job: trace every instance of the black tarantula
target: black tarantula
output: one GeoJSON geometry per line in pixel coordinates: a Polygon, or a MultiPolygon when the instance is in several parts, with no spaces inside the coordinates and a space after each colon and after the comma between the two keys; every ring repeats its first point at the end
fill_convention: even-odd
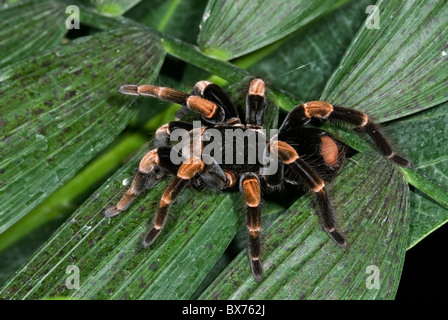
{"type": "Polygon", "coordinates": [[[327,194],[325,183],[328,179],[328,172],[335,174],[341,166],[345,156],[344,149],[331,135],[320,129],[303,127],[312,119],[346,122],[364,130],[372,139],[382,155],[401,166],[412,167],[411,162],[395,154],[390,145],[365,113],[356,110],[339,107],[323,101],[312,101],[297,105],[287,115],[276,135],[267,140],[262,128],[266,103],[265,84],[261,78],[251,78],[246,98],[245,119],[240,119],[237,109],[224,92],[218,85],[205,81],[197,82],[190,94],[169,88],[150,85],[122,85],[119,90],[122,94],[148,96],[179,104],[201,116],[201,124],[198,128],[187,122],[174,121],[164,125],[155,132],[154,149],[147,152],[141,160],[138,170],[129,189],[116,205],[106,210],[106,217],[112,217],[127,209],[139,193],[154,186],[167,173],[172,173],[175,177],[162,196],[153,225],[142,242],[145,247],[151,245],[160,233],[166,222],[169,206],[184,187],[189,185],[206,186],[220,190],[230,188],[239,189],[243,195],[247,210],[247,226],[249,233],[249,244],[248,248],[253,276],[257,281],[261,280],[263,272],[260,256],[260,230],[261,226],[260,207],[261,195],[263,191],[272,189],[283,184],[300,184],[313,193],[318,203],[320,220],[323,228],[331,238],[341,247],[347,247],[347,240],[337,227],[333,210],[327,194]],[[186,156],[169,144],[170,136],[176,129],[182,129],[189,134],[181,140],[190,148],[186,156]],[[225,139],[210,155],[203,152],[211,143],[210,134],[220,133],[225,139]],[[224,134],[226,130],[239,130],[245,137],[238,143],[238,137],[224,134]],[[264,155],[249,163],[247,159],[251,154],[261,150],[264,155]],[[270,172],[265,168],[274,161],[278,162],[270,172]],[[182,157],[180,161],[173,161],[173,155],[182,157]],[[256,137],[256,143],[249,143],[250,137],[256,137]],[[223,154],[227,156],[225,162],[221,161],[223,154]],[[245,159],[238,162],[238,157],[245,159]]]}

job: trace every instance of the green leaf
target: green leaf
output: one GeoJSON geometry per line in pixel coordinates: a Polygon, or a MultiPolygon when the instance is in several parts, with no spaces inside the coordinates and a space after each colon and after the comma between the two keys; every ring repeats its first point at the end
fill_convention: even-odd
{"type": "Polygon", "coordinates": [[[134,100],[123,97],[117,93],[117,88],[124,82],[138,82],[144,79],[153,81],[165,57],[158,38],[145,30],[125,29],[103,33],[90,37],[86,37],[65,46],[57,47],[33,58],[0,70],[0,95],[2,100],[1,115],[0,170],[1,174],[0,223],[0,233],[6,230],[71,178],[89,161],[115,139],[133,114],[130,106],[134,100]]]}
{"type": "Polygon", "coordinates": [[[24,1],[17,5],[0,10],[0,68],[17,61],[34,55],[61,42],[64,35],[68,31],[65,24],[65,20],[68,15],[64,15],[65,11],[65,7],[59,1],[24,1]]]}
{"type": "MultiPolygon", "coordinates": [[[[306,101],[315,100],[321,93],[327,81],[338,65],[353,37],[366,18],[365,8],[372,2],[368,0],[362,1],[352,1],[347,3],[323,17],[313,21],[299,31],[288,37],[287,41],[260,61],[249,68],[252,74],[261,75],[268,80],[270,84],[292,94],[297,98],[296,104],[302,100],[306,101]]],[[[237,65],[250,63],[251,54],[234,61],[237,65]]]]}
{"type": "MultiPolygon", "coordinates": [[[[80,298],[185,298],[198,297],[203,289],[229,259],[228,254],[220,255],[240,227],[244,211],[238,195],[219,195],[187,190],[174,205],[170,221],[156,244],[147,250],[142,249],[140,236],[145,232],[144,222],[152,216],[166,183],[140,197],[129,211],[112,220],[103,218],[104,208],[115,202],[125,189],[120,182],[131,178],[142,151],[87,200],[53,237],[14,275],[0,292],[2,298],[33,298],[70,296],[80,298]],[[73,264],[81,267],[81,289],[71,291],[64,286],[67,278],[66,267],[73,264]],[[212,238],[217,247],[208,249],[212,238]]],[[[362,151],[334,183],[331,188],[343,228],[353,241],[346,253],[334,245],[320,228],[316,217],[311,214],[316,208],[309,196],[300,200],[270,227],[268,219],[263,219],[267,234],[264,254],[276,253],[265,260],[270,270],[268,279],[255,289],[245,251],[230,266],[237,268],[230,278],[225,272],[203,297],[212,298],[232,297],[317,298],[392,298],[400,276],[406,242],[408,219],[407,203],[408,189],[401,175],[387,163],[366,152],[370,148],[368,143],[349,130],[338,129],[351,146],[362,151]],[[381,290],[365,290],[366,268],[371,262],[380,268],[381,290]],[[378,232],[380,218],[388,217],[378,232]],[[233,290],[228,280],[236,280],[233,290]],[[369,243],[366,236],[372,236],[369,243]],[[289,270],[287,275],[280,273],[289,270]]],[[[315,19],[316,23],[305,35],[307,28],[287,38],[283,35],[275,43],[241,59],[241,66],[248,66],[244,58],[254,61],[268,52],[273,52],[266,65],[276,65],[275,56],[281,52],[296,47],[306,57],[321,53],[328,64],[307,74],[316,78],[299,77],[295,81],[296,71],[281,77],[279,84],[292,93],[297,92],[300,97],[318,93],[348,42],[355,28],[351,19],[360,19],[367,14],[359,12],[346,22],[341,8],[341,16],[328,15],[328,21],[315,19]],[[309,42],[309,52],[300,40],[289,48],[288,42],[301,33],[309,42]],[[310,46],[313,34],[320,46],[310,46]],[[337,34],[346,32],[344,39],[332,34],[334,28],[337,34]],[[337,24],[334,20],[347,24],[347,30],[337,24]],[[278,52],[271,51],[278,46],[278,52]]],[[[219,75],[218,81],[239,82],[249,74],[229,63],[212,59],[194,46],[167,35],[162,35],[163,47],[169,54],[201,69],[219,75]]],[[[434,209],[435,201],[428,206],[429,197],[443,200],[442,188],[431,188],[437,185],[416,171],[406,170],[401,172],[407,180],[421,187],[424,192],[411,193],[411,201],[421,212],[434,209]]],[[[135,21],[124,17],[110,18],[98,15],[94,10],[80,6],[83,23],[105,30],[122,26],[138,26],[135,21]]],[[[160,9],[165,32],[173,33],[185,40],[173,20],[183,3],[173,0],[167,6],[176,8],[172,13],[160,9]]],[[[296,101],[274,88],[269,94],[269,100],[289,110],[296,101]]],[[[134,59],[134,48],[148,40],[145,34],[133,43],[122,40],[121,53],[131,45],[133,49],[127,56],[134,59]]],[[[187,69],[179,68],[177,62],[174,67],[170,64],[165,65],[173,79],[181,79],[187,69]]],[[[293,55],[285,70],[278,66],[278,72],[287,72],[306,62],[293,55]]],[[[139,82],[138,78],[125,80],[134,73],[128,71],[116,77],[108,77],[119,82],[139,82]]],[[[337,82],[352,71],[346,65],[339,65],[344,71],[337,71],[332,81],[337,82]]],[[[364,46],[351,55],[364,59],[364,54],[371,54],[369,46],[364,46]]],[[[171,119],[166,112],[152,120],[151,129],[162,119],[171,119]]],[[[447,81],[443,76],[432,79],[438,83],[424,89],[433,89],[447,81]]],[[[357,94],[357,89],[331,92],[334,98],[344,93],[357,94]]],[[[82,136],[85,144],[98,135],[94,134],[82,136]]],[[[199,79],[194,79],[192,83],[168,85],[185,88],[199,79]]],[[[443,19],[435,15],[434,23],[440,27],[443,19]]],[[[426,28],[419,28],[412,35],[412,41],[420,38],[415,35],[426,28]]],[[[389,108],[391,99],[386,98],[382,107],[389,108]]],[[[436,73],[444,75],[443,66],[439,64],[436,73]]],[[[96,86],[95,79],[89,79],[87,86],[96,86]]],[[[396,36],[407,31],[395,28],[396,36]]],[[[367,68],[369,76],[376,77],[372,69],[367,68]]],[[[117,102],[124,106],[129,96],[117,102]]],[[[424,97],[428,93],[423,90],[416,97],[424,97]]],[[[111,84],[103,82],[100,87],[108,88],[111,84]]],[[[145,33],[140,25],[135,33],[145,33]]],[[[363,3],[350,3],[362,9],[363,3]]],[[[155,80],[152,73],[145,82],[155,80]]],[[[376,105],[362,107],[365,112],[376,105]]],[[[389,135],[394,138],[402,133],[398,132],[389,135]]],[[[117,101],[111,92],[109,100],[117,101]]],[[[165,74],[157,82],[165,82],[165,74]]],[[[361,41],[357,36],[353,46],[361,41]]],[[[383,50],[383,54],[389,54],[391,50],[383,50]]],[[[144,6],[141,2],[134,10],[144,6]]],[[[420,66],[428,67],[424,60],[420,66]]],[[[420,72],[418,64],[412,66],[420,72]]],[[[395,61],[383,61],[385,65],[395,61]]],[[[346,56],[347,61],[357,64],[346,56]]],[[[117,132],[123,127],[116,125],[117,132]]],[[[409,93],[402,96],[409,99],[409,93]]]]}
{"type": "MultiPolygon", "coordinates": [[[[445,192],[445,203],[448,204],[448,190],[446,187],[448,184],[448,159],[447,150],[448,138],[446,134],[437,134],[448,132],[448,102],[422,113],[417,114],[395,122],[388,126],[384,130],[387,135],[395,137],[395,143],[408,157],[414,161],[414,169],[417,173],[436,184],[440,185],[445,192]]],[[[440,204],[435,202],[420,192],[414,192],[411,201],[413,209],[411,217],[411,233],[409,243],[411,247],[431,232],[439,227],[448,221],[448,207],[444,207],[440,204]]],[[[428,194],[433,194],[433,191],[428,194]]]]}
{"type": "MultiPolygon", "coordinates": [[[[22,234],[22,238],[13,245],[8,247],[8,249],[0,251],[0,287],[10,278],[12,274],[20,268],[34,252],[38,249],[40,245],[48,240],[54,232],[65,220],[64,218],[57,218],[34,229],[31,233],[28,229],[27,232],[22,234]]],[[[7,237],[5,241],[2,233],[1,242],[3,247],[5,242],[9,239],[7,237]]]]}
{"type": "MultiPolygon", "coordinates": [[[[85,167],[66,183],[52,194],[20,220],[0,235],[0,261],[2,258],[3,254],[8,255],[8,251],[14,251],[16,247],[20,247],[20,243],[16,243],[20,238],[20,242],[28,241],[21,238],[31,232],[35,233],[37,228],[41,229],[47,224],[57,226],[61,224],[99,184],[109,177],[111,173],[121,167],[123,162],[123,158],[127,158],[138,150],[147,140],[144,136],[134,133],[132,134],[123,134],[113,142],[111,146],[97,156],[85,167]]],[[[31,240],[28,244],[29,250],[31,246],[35,250],[45,241],[39,240],[31,240]]],[[[44,240],[49,238],[56,229],[46,228],[47,232],[47,236],[44,240]]],[[[38,239],[42,239],[42,232],[38,232],[38,239]]],[[[26,256],[26,250],[20,250],[26,256]]]]}
{"type": "Polygon", "coordinates": [[[274,42],[292,33],[318,17],[335,9],[347,0],[330,1],[332,0],[312,1],[297,0],[293,1],[283,0],[271,1],[267,0],[249,1],[242,0],[228,1],[210,0],[202,18],[198,40],[199,47],[208,55],[217,57],[223,60],[229,60],[246,54],[274,42]]]}
{"type": "Polygon", "coordinates": [[[143,1],[127,13],[126,16],[153,28],[182,40],[194,43],[199,32],[199,24],[206,5],[205,0],[172,0],[168,1],[164,0],[157,0],[155,1],[143,1]]]}
{"type": "Polygon", "coordinates": [[[217,75],[230,82],[235,83],[240,81],[245,78],[251,76],[247,71],[243,70],[228,62],[218,60],[211,58],[205,54],[196,47],[190,44],[169,36],[165,36],[162,43],[167,53],[179,59],[201,68],[209,72],[217,75]]]}
{"type": "Polygon", "coordinates": [[[405,116],[437,105],[447,100],[446,85],[448,78],[448,53],[446,40],[448,36],[448,1],[384,1],[380,0],[376,5],[379,9],[379,29],[362,27],[348,49],[337,70],[327,84],[321,98],[346,107],[368,111],[370,116],[377,122],[382,122],[405,116]]]}
{"type": "MultiPolygon", "coordinates": [[[[418,190],[415,191],[411,193],[411,205],[412,209],[411,214],[411,220],[410,235],[408,243],[408,249],[411,248],[417,244],[427,236],[448,222],[448,209],[442,206],[426,195],[418,190]]],[[[448,191],[445,187],[446,195],[448,191]]]]}
{"type": "Polygon", "coordinates": [[[142,0],[89,0],[92,4],[98,11],[100,13],[106,16],[113,16],[113,17],[122,15],[140,2],[142,0]]]}
{"type": "Polygon", "coordinates": [[[33,257],[6,285],[0,292],[0,298],[30,299],[63,295],[67,297],[97,299],[121,298],[136,299],[150,298],[155,299],[172,299],[189,298],[219,258],[237,231],[244,216],[241,212],[241,205],[232,194],[210,194],[204,198],[199,191],[185,190],[170,209],[170,218],[163,232],[151,248],[144,249],[141,243],[148,219],[152,219],[167,183],[162,183],[137,199],[130,209],[117,217],[111,219],[103,217],[105,208],[117,202],[126,188],[121,184],[129,182],[139,161],[146,150],[142,149],[139,153],[95,192],[33,257]],[[65,287],[66,269],[70,264],[79,267],[81,286],[79,290],[70,290],[65,287]]]}
{"type": "Polygon", "coordinates": [[[425,112],[408,117],[392,123],[383,130],[386,134],[394,137],[394,142],[414,163],[414,170],[423,175],[430,177],[437,177],[437,181],[442,185],[448,185],[448,177],[445,172],[448,172],[448,156],[447,152],[448,136],[443,133],[448,132],[448,103],[444,103],[425,112]],[[407,129],[412,127],[412,130],[407,129]]]}
{"type": "Polygon", "coordinates": [[[5,0],[1,3],[1,7],[0,8],[2,9],[10,7],[11,5],[15,5],[24,0],[5,0]]]}
{"type": "Polygon", "coordinates": [[[359,154],[350,161],[345,169],[329,186],[328,190],[339,217],[341,229],[345,231],[350,245],[347,249],[340,249],[320,228],[316,213],[316,205],[310,196],[302,198],[293,205],[270,226],[263,233],[264,240],[262,257],[265,270],[265,277],[261,283],[256,283],[252,277],[246,251],[241,253],[203,294],[200,298],[209,299],[392,299],[397,289],[404,259],[409,225],[408,187],[402,176],[390,163],[373,152],[359,154]],[[379,289],[369,289],[366,285],[370,271],[369,265],[381,272],[379,289]]]}

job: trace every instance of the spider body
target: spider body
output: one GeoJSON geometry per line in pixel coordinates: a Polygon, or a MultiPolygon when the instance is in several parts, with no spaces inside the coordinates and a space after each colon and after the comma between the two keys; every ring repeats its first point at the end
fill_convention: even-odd
{"type": "Polygon", "coordinates": [[[246,207],[246,222],[249,235],[249,255],[254,278],[258,281],[262,279],[263,270],[260,258],[261,249],[260,240],[261,219],[260,206],[262,195],[265,191],[275,190],[284,185],[300,185],[314,194],[318,205],[318,214],[324,231],[341,247],[346,247],[348,243],[344,235],[337,227],[334,212],[325,187],[326,182],[336,175],[345,158],[345,148],[326,132],[320,129],[304,127],[311,119],[347,122],[367,132],[383,155],[400,166],[411,167],[411,162],[395,154],[376,126],[365,113],[337,106],[321,101],[313,101],[297,105],[287,115],[277,134],[268,137],[262,128],[266,103],[264,80],[253,77],[249,82],[246,100],[245,118],[241,119],[234,105],[220,87],[207,81],[198,82],[190,94],[168,88],[149,85],[122,85],[119,91],[123,94],[148,96],[180,104],[189,110],[198,113],[202,118],[199,127],[187,122],[173,121],[160,127],[155,134],[154,148],[146,153],[140,162],[138,170],[129,189],[116,205],[106,210],[106,216],[112,217],[127,209],[135,198],[145,189],[150,189],[166,175],[171,174],[174,178],[163,194],[152,226],[144,238],[143,245],[148,246],[153,243],[165,225],[170,205],[182,189],[190,185],[221,190],[231,188],[241,191],[246,207]],[[180,145],[172,146],[169,142],[174,135],[181,138],[180,145]]]}
{"type": "Polygon", "coordinates": [[[231,126],[218,126],[211,129],[206,129],[203,133],[203,138],[207,139],[203,143],[204,149],[211,148],[216,141],[209,141],[210,136],[222,137],[222,141],[218,141],[216,151],[218,152],[212,154],[218,162],[223,170],[234,171],[238,173],[251,172],[258,172],[263,165],[262,160],[259,155],[266,149],[266,137],[264,133],[258,129],[256,129],[239,124],[231,126]]]}

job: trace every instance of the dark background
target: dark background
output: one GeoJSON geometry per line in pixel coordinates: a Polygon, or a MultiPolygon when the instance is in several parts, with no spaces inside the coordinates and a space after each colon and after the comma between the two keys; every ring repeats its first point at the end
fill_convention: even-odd
{"type": "Polygon", "coordinates": [[[448,249],[448,224],[445,225],[433,232],[415,246],[407,251],[402,276],[396,297],[396,300],[407,300],[411,299],[428,300],[448,300],[448,265],[447,261],[448,249]]]}

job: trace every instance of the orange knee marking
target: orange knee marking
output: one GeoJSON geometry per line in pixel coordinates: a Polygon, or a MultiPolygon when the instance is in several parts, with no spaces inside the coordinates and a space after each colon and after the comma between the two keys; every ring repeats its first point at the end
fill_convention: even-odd
{"type": "Polygon", "coordinates": [[[304,108],[304,112],[306,117],[309,118],[313,117],[326,118],[332,113],[334,108],[333,107],[330,103],[322,101],[311,101],[303,104],[304,108]]]}
{"type": "Polygon", "coordinates": [[[190,96],[187,100],[187,107],[194,111],[198,112],[206,118],[212,118],[216,113],[218,109],[218,106],[214,103],[210,101],[204,99],[198,96],[190,96]]]}
{"type": "Polygon", "coordinates": [[[242,182],[242,188],[244,192],[245,201],[248,206],[251,207],[255,207],[259,206],[261,199],[261,194],[260,185],[257,179],[255,178],[248,178],[242,182]]]}
{"type": "Polygon", "coordinates": [[[233,173],[225,171],[224,172],[224,173],[227,179],[227,183],[226,185],[227,187],[231,187],[235,185],[236,181],[236,179],[233,173]]]}
{"type": "Polygon", "coordinates": [[[312,191],[317,193],[318,192],[324,192],[323,190],[325,186],[325,184],[323,180],[319,180],[317,185],[313,188],[312,187],[312,191]]]}
{"type": "Polygon", "coordinates": [[[256,95],[264,97],[265,95],[265,85],[264,81],[258,78],[254,78],[250,83],[248,93],[250,95],[256,95]]]}
{"type": "Polygon", "coordinates": [[[203,170],[205,165],[203,161],[199,159],[190,158],[185,162],[181,165],[177,173],[177,176],[182,179],[186,180],[190,179],[197,173],[203,170]]]}
{"type": "Polygon", "coordinates": [[[171,204],[172,200],[169,196],[170,195],[163,194],[161,199],[159,203],[159,208],[163,208],[169,206],[171,204]]]}
{"type": "Polygon", "coordinates": [[[270,150],[273,154],[278,156],[283,163],[288,164],[289,164],[295,161],[299,158],[299,156],[295,149],[292,146],[285,142],[281,141],[273,141],[270,146],[270,150]]]}
{"type": "Polygon", "coordinates": [[[159,158],[158,154],[157,149],[155,149],[150,151],[145,154],[140,162],[139,167],[139,171],[142,173],[148,173],[153,170],[153,169],[159,162],[159,158]]]}
{"type": "Polygon", "coordinates": [[[135,195],[128,191],[129,192],[126,192],[117,204],[116,207],[119,211],[122,211],[129,206],[130,202],[132,202],[135,197],[135,195]]]}

